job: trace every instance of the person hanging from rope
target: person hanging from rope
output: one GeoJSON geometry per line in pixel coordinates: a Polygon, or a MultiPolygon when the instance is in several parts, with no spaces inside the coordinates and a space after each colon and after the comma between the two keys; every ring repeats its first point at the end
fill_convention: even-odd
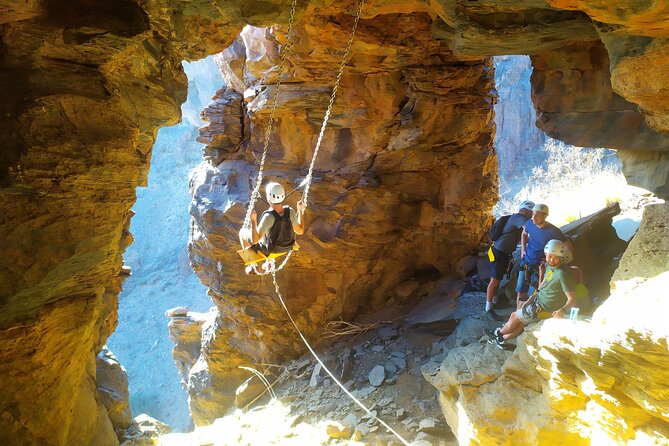
{"type": "MultiPolygon", "coordinates": [[[[297,212],[288,205],[282,205],[286,195],[281,183],[271,182],[266,185],[266,198],[270,208],[261,214],[260,223],[257,222],[257,214],[254,209],[251,213],[251,226],[250,231],[245,228],[241,229],[239,235],[242,248],[249,248],[265,257],[262,267],[265,272],[271,272],[275,267],[274,254],[286,253],[292,250],[295,244],[295,235],[302,235],[304,231],[304,218],[305,204],[301,199],[297,203],[297,212]]],[[[246,274],[258,274],[257,263],[250,263],[245,269],[246,274]]]]}

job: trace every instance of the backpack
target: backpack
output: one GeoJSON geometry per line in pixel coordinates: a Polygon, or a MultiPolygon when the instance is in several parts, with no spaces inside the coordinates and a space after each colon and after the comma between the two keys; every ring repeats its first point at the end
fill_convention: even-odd
{"type": "Polygon", "coordinates": [[[279,215],[276,211],[272,210],[265,211],[273,214],[274,218],[274,223],[270,230],[266,239],[266,247],[270,253],[278,253],[287,252],[291,250],[295,242],[295,235],[292,224],[291,217],[291,210],[289,206],[284,206],[284,210],[283,215],[279,215]]]}
{"type": "Polygon", "coordinates": [[[504,232],[504,228],[509,219],[512,215],[505,215],[496,220],[491,227],[488,233],[490,240],[494,241],[498,240],[501,236],[505,234],[504,232]]]}

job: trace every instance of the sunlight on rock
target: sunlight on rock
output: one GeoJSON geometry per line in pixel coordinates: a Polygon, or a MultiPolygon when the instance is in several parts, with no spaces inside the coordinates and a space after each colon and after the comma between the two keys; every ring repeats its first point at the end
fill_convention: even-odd
{"type": "Polygon", "coordinates": [[[517,339],[517,348],[507,358],[492,354],[475,343],[452,349],[435,375],[426,377],[440,392],[440,400],[445,418],[453,430],[457,432],[460,445],[488,444],[531,445],[540,444],[599,445],[634,444],[668,444],[669,435],[665,428],[669,417],[669,325],[665,319],[669,309],[667,294],[669,287],[669,242],[665,231],[669,204],[656,204],[646,207],[643,223],[625,253],[613,278],[613,293],[595,312],[591,319],[583,317],[576,321],[552,319],[528,326],[524,334],[517,339]],[[472,392],[480,364],[486,362],[494,379],[472,392]],[[463,361],[459,357],[480,359],[463,361]]]}
{"type": "Polygon", "coordinates": [[[291,414],[291,408],[277,400],[273,400],[265,406],[245,412],[238,410],[232,414],[215,420],[211,425],[199,427],[189,433],[174,433],[160,437],[157,444],[161,446],[206,445],[298,445],[302,446],[307,445],[342,444],[349,445],[364,444],[348,440],[354,432],[351,428],[332,421],[324,421],[317,425],[308,424],[300,421],[299,417],[291,414]],[[345,440],[347,441],[334,441],[334,439],[345,440]]]}

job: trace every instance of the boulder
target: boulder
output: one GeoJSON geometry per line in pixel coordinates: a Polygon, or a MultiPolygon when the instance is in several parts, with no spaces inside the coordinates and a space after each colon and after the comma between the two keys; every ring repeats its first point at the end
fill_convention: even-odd
{"type": "Polygon", "coordinates": [[[124,368],[118,361],[111,351],[105,347],[96,358],[96,378],[98,390],[102,403],[106,409],[110,420],[114,428],[117,432],[127,428],[132,424],[132,414],[129,402],[129,395],[127,374],[124,368]]]}

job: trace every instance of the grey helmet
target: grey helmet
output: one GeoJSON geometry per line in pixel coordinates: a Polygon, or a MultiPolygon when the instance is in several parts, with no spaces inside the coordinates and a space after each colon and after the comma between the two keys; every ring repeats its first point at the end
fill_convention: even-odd
{"type": "Polygon", "coordinates": [[[535,203],[529,200],[526,200],[521,203],[519,207],[519,210],[525,210],[532,211],[535,205],[535,203]]]}

